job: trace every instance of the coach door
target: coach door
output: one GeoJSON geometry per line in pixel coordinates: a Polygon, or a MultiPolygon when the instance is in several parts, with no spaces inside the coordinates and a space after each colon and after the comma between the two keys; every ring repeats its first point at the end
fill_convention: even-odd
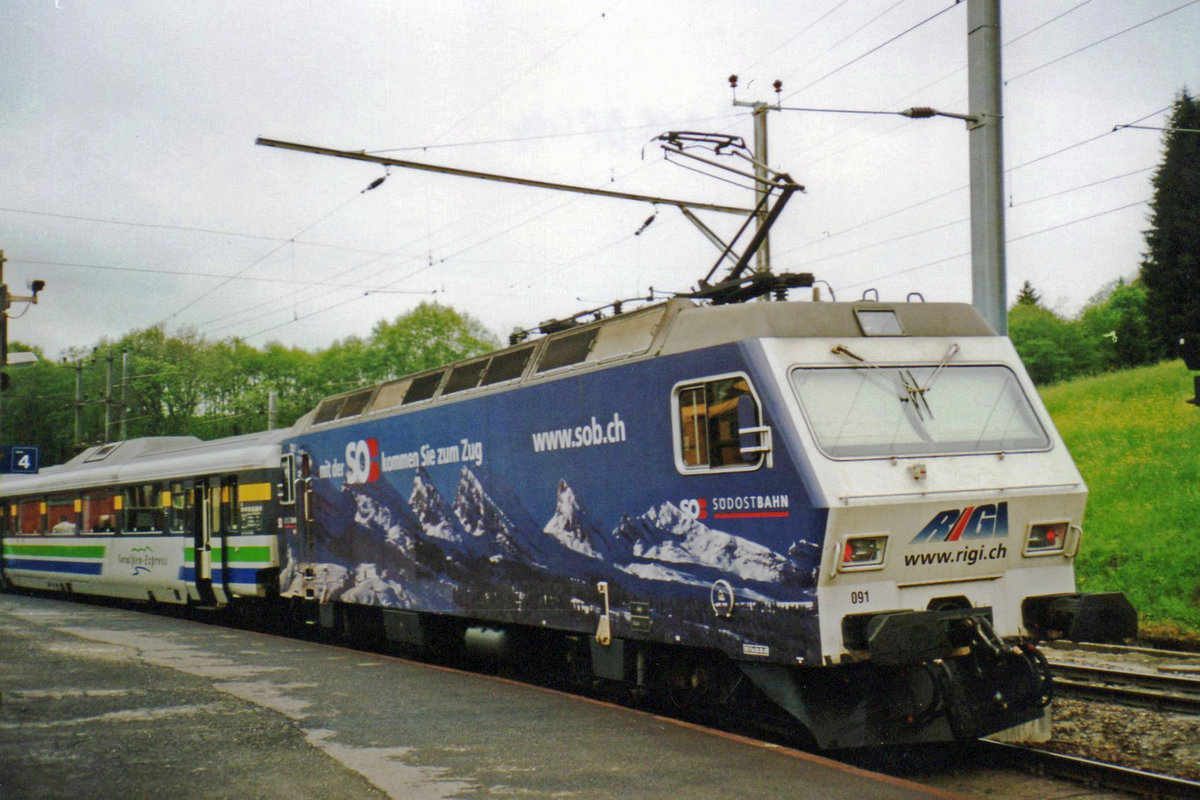
{"type": "Polygon", "coordinates": [[[196,515],[196,521],[194,527],[194,558],[193,567],[196,588],[202,603],[208,605],[217,605],[217,600],[213,586],[213,540],[215,530],[220,518],[220,483],[218,478],[197,479],[194,486],[193,505],[196,515]]]}

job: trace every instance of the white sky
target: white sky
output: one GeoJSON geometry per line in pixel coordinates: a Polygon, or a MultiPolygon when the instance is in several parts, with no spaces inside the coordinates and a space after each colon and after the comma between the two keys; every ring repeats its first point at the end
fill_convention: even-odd
{"type": "MultiPolygon", "coordinates": [[[[25,0],[7,5],[0,41],[0,243],[13,292],[35,277],[48,284],[39,304],[10,323],[10,338],[42,347],[49,357],[161,322],[203,334],[319,349],[431,298],[471,313],[497,334],[648,290],[686,290],[711,267],[717,253],[675,209],[666,206],[646,232],[634,237],[650,206],[396,169],[376,191],[361,193],[383,167],[256,146],[257,136],[351,150],[392,150],[395,157],[627,191],[743,205],[750,193],[666,164],[652,138],[674,128],[753,135],[748,110],[732,107],[727,75],[741,76],[738,99],[774,101],[772,80],[783,80],[783,105],[895,111],[917,105],[967,112],[966,2],[911,0],[504,2],[244,2],[240,0],[25,0]]],[[[1009,297],[1030,279],[1048,304],[1070,315],[1113,278],[1134,276],[1144,244],[1152,170],[1161,158],[1161,132],[1112,129],[1128,122],[1160,127],[1179,89],[1200,87],[1200,2],[1195,0],[1004,0],[1002,7],[1009,297]]],[[[813,271],[847,301],[875,286],[886,301],[918,291],[928,300],[970,300],[967,135],[960,121],[785,112],[770,115],[770,163],[805,185],[771,235],[775,271],[813,271]]]]}

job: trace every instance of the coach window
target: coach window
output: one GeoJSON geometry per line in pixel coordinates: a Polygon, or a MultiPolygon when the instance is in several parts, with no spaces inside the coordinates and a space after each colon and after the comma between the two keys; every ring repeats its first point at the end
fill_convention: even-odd
{"type": "Polygon", "coordinates": [[[758,468],[762,460],[761,452],[743,454],[741,428],[758,426],[760,418],[759,408],[746,376],[736,375],[683,385],[677,388],[675,396],[676,412],[677,462],[682,471],[742,470],[758,468]]]}
{"type": "Polygon", "coordinates": [[[82,504],[83,528],[84,533],[117,533],[117,521],[114,498],[110,490],[92,490],[83,492],[82,504]]]}
{"type": "Polygon", "coordinates": [[[168,527],[170,532],[176,534],[186,534],[191,532],[193,523],[193,508],[192,487],[184,482],[175,481],[170,484],[170,505],[168,513],[168,527]]]}
{"type": "Polygon", "coordinates": [[[221,480],[221,519],[220,531],[229,534],[237,534],[241,532],[241,522],[240,503],[238,499],[238,482],[236,477],[226,477],[221,480]]]}
{"type": "Polygon", "coordinates": [[[127,487],[123,490],[124,525],[122,529],[128,532],[157,532],[161,530],[161,514],[159,488],[156,484],[141,484],[127,487]]]}
{"type": "Polygon", "coordinates": [[[75,497],[67,496],[50,497],[47,503],[50,532],[59,535],[72,535],[78,533],[78,515],[75,497]]]}
{"type": "Polygon", "coordinates": [[[39,500],[25,500],[20,502],[18,512],[19,532],[26,535],[31,534],[41,534],[45,533],[44,524],[44,504],[39,500]]]}

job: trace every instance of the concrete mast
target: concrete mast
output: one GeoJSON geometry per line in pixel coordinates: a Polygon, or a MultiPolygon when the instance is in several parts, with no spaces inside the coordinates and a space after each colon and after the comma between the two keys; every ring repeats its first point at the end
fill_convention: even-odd
{"type": "Polygon", "coordinates": [[[1001,57],[999,0],[967,0],[969,106],[970,116],[976,118],[969,125],[972,291],[972,304],[998,333],[1007,336],[1007,312],[1005,238],[1001,57]]]}

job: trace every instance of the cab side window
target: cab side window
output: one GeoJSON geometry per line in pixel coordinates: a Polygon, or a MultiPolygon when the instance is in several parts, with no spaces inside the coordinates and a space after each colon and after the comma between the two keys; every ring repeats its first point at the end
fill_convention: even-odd
{"type": "Polygon", "coordinates": [[[675,397],[676,414],[677,462],[683,472],[756,468],[762,461],[761,453],[742,453],[743,439],[741,429],[759,424],[760,411],[746,376],[736,375],[677,386],[675,397]]]}

